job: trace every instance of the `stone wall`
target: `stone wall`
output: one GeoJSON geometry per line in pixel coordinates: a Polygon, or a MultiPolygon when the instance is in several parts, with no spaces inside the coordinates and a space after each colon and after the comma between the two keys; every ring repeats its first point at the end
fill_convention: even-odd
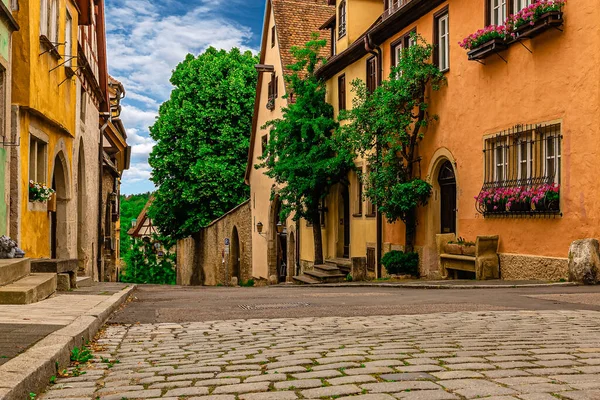
{"type": "Polygon", "coordinates": [[[500,253],[500,275],[502,280],[539,280],[558,281],[562,279],[568,279],[568,258],[562,258],[546,257],[504,253],[500,253]]]}
{"type": "Polygon", "coordinates": [[[178,260],[177,265],[177,283],[181,285],[204,285],[208,286],[229,285],[233,275],[237,275],[239,281],[246,281],[252,278],[252,239],[251,235],[252,227],[250,202],[246,201],[206,227],[192,237],[179,241],[177,245],[178,260]],[[225,238],[230,238],[230,254],[226,256],[224,247],[225,238]],[[235,274],[233,270],[235,263],[239,261],[239,274],[235,274]]]}

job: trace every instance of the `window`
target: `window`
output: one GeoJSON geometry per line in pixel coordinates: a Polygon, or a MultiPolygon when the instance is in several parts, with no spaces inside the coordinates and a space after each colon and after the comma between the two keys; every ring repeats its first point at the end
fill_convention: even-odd
{"type": "Polygon", "coordinates": [[[561,144],[562,138],[560,124],[551,124],[549,125],[536,125],[518,126],[503,132],[485,141],[484,153],[485,157],[485,184],[495,184],[522,186],[535,185],[545,183],[560,183],[561,167],[561,144]]]}
{"type": "Polygon", "coordinates": [[[29,180],[39,183],[46,184],[47,180],[46,179],[47,150],[47,143],[44,142],[33,136],[30,136],[29,161],[29,180]]]}
{"type": "Polygon", "coordinates": [[[65,31],[65,67],[71,67],[72,63],[72,17],[67,10],[66,16],[65,31]]]}
{"type": "Polygon", "coordinates": [[[338,39],[346,35],[347,12],[346,4],[346,0],[342,0],[339,6],[338,25],[338,39]]]}
{"type": "Polygon", "coordinates": [[[41,0],[40,17],[40,36],[48,36],[48,1],[50,0],[41,0]]]}
{"type": "Polygon", "coordinates": [[[278,77],[273,74],[271,76],[271,80],[268,85],[268,95],[267,108],[272,111],[275,107],[275,100],[278,96],[278,77]]]}
{"type": "Polygon", "coordinates": [[[370,94],[376,89],[378,85],[377,62],[377,58],[374,56],[367,60],[367,72],[366,70],[367,88],[370,94]]]}
{"type": "Polygon", "coordinates": [[[486,0],[489,1],[489,25],[503,25],[507,17],[507,3],[506,5],[507,0],[486,0]]]}
{"type": "Polygon", "coordinates": [[[449,15],[448,15],[447,9],[437,15],[434,20],[435,26],[435,61],[438,67],[441,71],[445,71],[449,69],[449,15]]]}
{"type": "Polygon", "coordinates": [[[263,135],[261,139],[261,155],[264,155],[266,150],[267,150],[268,142],[268,135],[263,135]]]}
{"type": "Polygon", "coordinates": [[[333,27],[331,30],[331,56],[337,55],[336,54],[336,43],[335,30],[333,27]]]}
{"type": "Polygon", "coordinates": [[[56,47],[56,43],[58,43],[58,17],[59,19],[58,10],[58,0],[50,0],[50,6],[48,26],[48,38],[56,47]]]}
{"type": "Polygon", "coordinates": [[[414,45],[416,40],[412,37],[417,32],[415,28],[408,33],[404,35],[400,38],[391,44],[392,52],[392,67],[398,67],[402,56],[402,52],[406,49],[414,45]]]}
{"type": "Polygon", "coordinates": [[[502,182],[507,179],[508,165],[508,160],[507,153],[508,147],[505,140],[499,140],[493,143],[494,165],[494,180],[497,182],[502,182]]]}
{"type": "Polygon", "coordinates": [[[548,177],[550,182],[557,183],[561,182],[560,175],[561,177],[561,137],[550,132],[544,134],[544,163],[545,171],[544,175],[548,177]]]}
{"type": "Polygon", "coordinates": [[[338,77],[338,106],[340,111],[342,110],[346,110],[346,80],[345,75],[342,75],[338,77]]]}
{"type": "Polygon", "coordinates": [[[80,103],[81,101],[80,108],[80,120],[84,122],[85,122],[86,117],[87,101],[87,93],[84,87],[82,85],[81,88],[81,96],[80,103]]]}
{"type": "Polygon", "coordinates": [[[516,13],[520,11],[524,8],[532,4],[532,0],[513,0],[513,6],[512,13],[516,13]]]}
{"type": "Polygon", "coordinates": [[[274,25],[271,30],[271,47],[272,49],[275,45],[276,41],[276,26],[274,25]]]}

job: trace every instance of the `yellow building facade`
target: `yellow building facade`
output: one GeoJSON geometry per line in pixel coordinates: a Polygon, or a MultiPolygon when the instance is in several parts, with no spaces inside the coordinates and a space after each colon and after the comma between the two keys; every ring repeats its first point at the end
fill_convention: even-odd
{"type": "Polygon", "coordinates": [[[73,210],[71,177],[73,173],[73,150],[76,121],[77,85],[74,79],[77,49],[78,8],[74,2],[69,0],[42,0],[40,8],[40,1],[20,0],[18,9],[13,14],[21,27],[19,35],[14,38],[13,47],[14,55],[12,87],[12,102],[20,144],[12,158],[20,160],[13,165],[11,193],[11,213],[18,217],[14,218],[13,235],[30,258],[71,258],[75,256],[74,229],[75,219],[73,210]],[[49,213],[46,203],[29,201],[29,181],[40,183],[56,190],[56,212],[49,213]]]}

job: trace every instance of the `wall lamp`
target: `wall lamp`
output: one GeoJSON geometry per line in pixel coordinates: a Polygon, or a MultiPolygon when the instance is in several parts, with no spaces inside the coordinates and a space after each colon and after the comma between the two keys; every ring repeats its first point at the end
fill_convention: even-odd
{"type": "Polygon", "coordinates": [[[256,225],[256,229],[259,235],[267,237],[266,236],[266,234],[263,234],[263,226],[262,222],[258,222],[256,225]]]}

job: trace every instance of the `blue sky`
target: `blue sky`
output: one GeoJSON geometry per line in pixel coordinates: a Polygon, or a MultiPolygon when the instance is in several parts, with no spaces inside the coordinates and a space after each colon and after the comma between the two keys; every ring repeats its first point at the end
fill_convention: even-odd
{"type": "Polygon", "coordinates": [[[172,87],[169,81],[172,69],[189,53],[198,55],[210,46],[226,49],[234,47],[259,51],[265,4],[263,0],[106,0],[107,45],[109,68],[111,75],[123,83],[128,94],[123,103],[122,119],[128,132],[128,142],[132,147],[132,160],[130,170],[124,172],[121,190],[124,195],[155,190],[149,179],[151,170],[146,161],[154,143],[149,136],[148,128],[154,121],[161,103],[168,99],[172,87]]]}

